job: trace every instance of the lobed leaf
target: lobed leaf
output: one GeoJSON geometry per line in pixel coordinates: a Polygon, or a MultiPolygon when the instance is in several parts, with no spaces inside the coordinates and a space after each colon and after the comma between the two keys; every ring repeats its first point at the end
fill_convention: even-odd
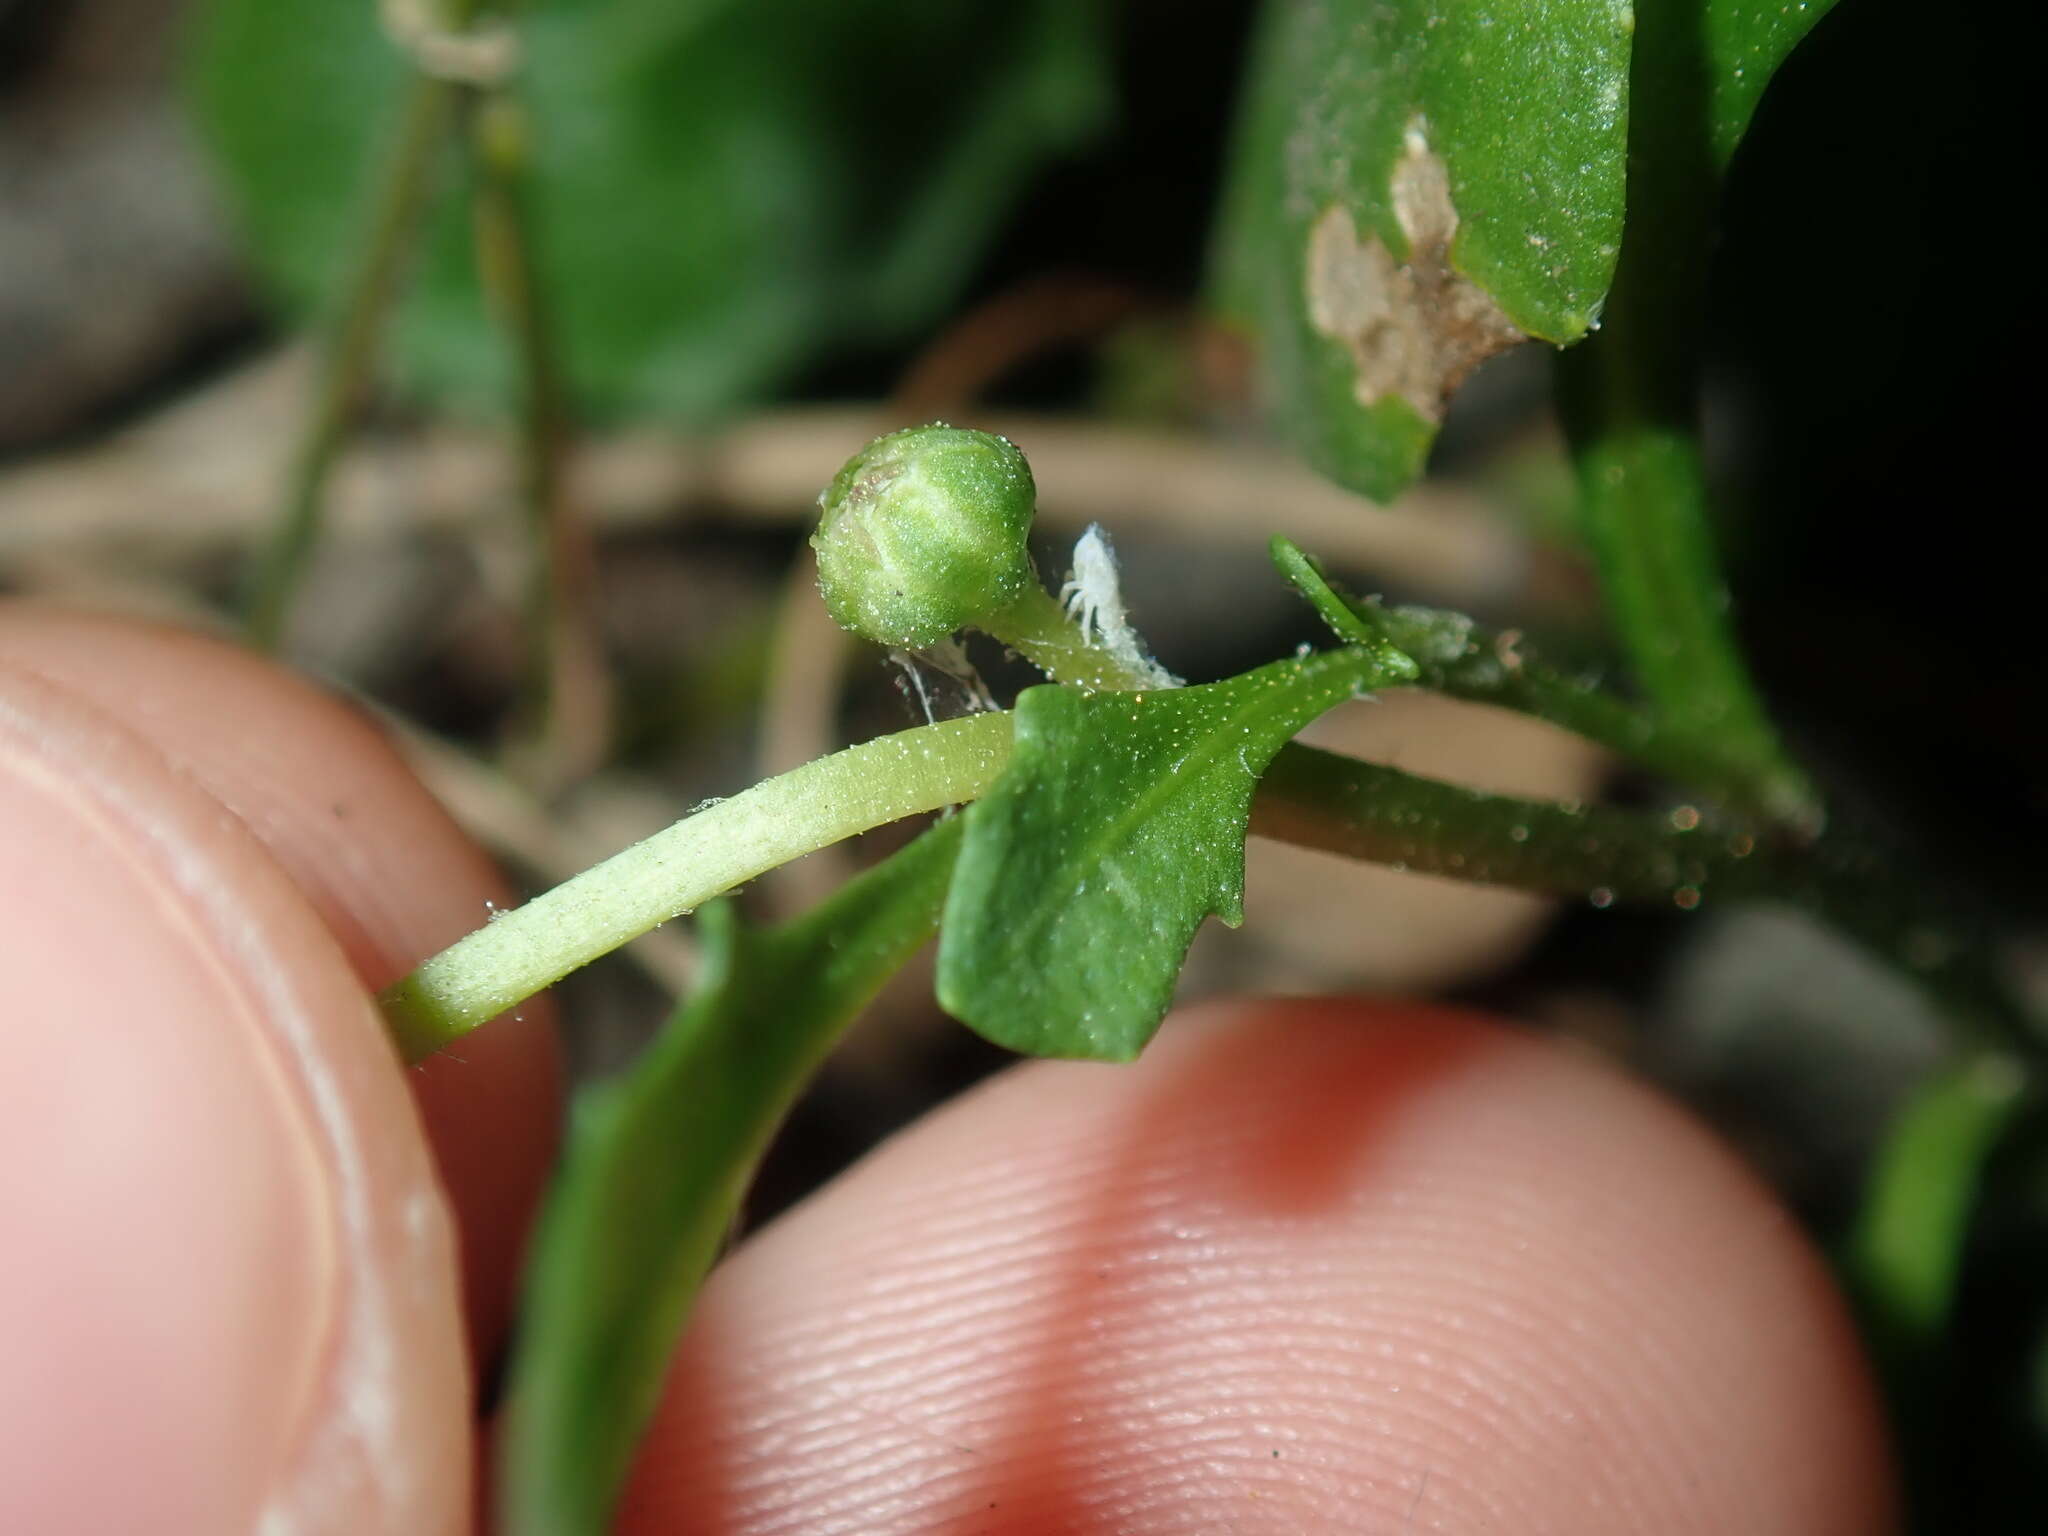
{"type": "Polygon", "coordinates": [[[510,1378],[500,1460],[503,1516],[514,1536],[601,1536],[696,1290],[713,1262],[769,1138],[829,1047],[880,986],[934,932],[961,835],[957,817],[935,827],[800,919],[769,932],[745,928],[729,902],[703,911],[704,969],[702,984],[636,1066],[621,1078],[586,1091],[575,1107],[565,1159],[550,1193],[529,1266],[521,1335],[510,1378]]]}
{"type": "Polygon", "coordinates": [[[1092,692],[1054,684],[1027,689],[1018,699],[1012,760],[996,787],[962,814],[966,834],[945,911],[937,980],[939,1000],[949,1012],[994,1042],[1028,1054],[1118,1060],[1133,1059],[1159,1026],[1194,930],[1212,911],[1233,926],[1241,920],[1244,838],[1255,781],[1277,751],[1307,723],[1333,705],[1414,673],[1405,656],[1353,648],[1278,662],[1223,682],[1144,693],[1092,692]]]}

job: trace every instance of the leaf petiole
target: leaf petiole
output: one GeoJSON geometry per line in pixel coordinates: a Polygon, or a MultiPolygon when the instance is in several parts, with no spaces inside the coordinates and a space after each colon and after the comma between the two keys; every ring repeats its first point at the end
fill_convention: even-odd
{"type": "Polygon", "coordinates": [[[1679,786],[1692,789],[1739,809],[1755,800],[1754,759],[1746,740],[1727,741],[1711,732],[1700,736],[1667,726],[1652,711],[1617,696],[1598,679],[1559,671],[1526,652],[1515,632],[1492,632],[1460,613],[1412,606],[1387,606],[1343,591],[1328,580],[1318,563],[1290,541],[1276,536],[1270,544],[1274,563],[1340,636],[1356,641],[1368,635],[1413,659],[1416,685],[1456,698],[1528,714],[1577,734],[1679,786]]]}
{"type": "Polygon", "coordinates": [[[488,923],[430,959],[379,997],[394,1037],[407,1061],[419,1060],[582,966],[639,935],[766,871],[816,849],[891,821],[975,799],[993,783],[1010,756],[1011,720],[1007,714],[983,714],[907,730],[834,753],[700,810],[488,923]]]}

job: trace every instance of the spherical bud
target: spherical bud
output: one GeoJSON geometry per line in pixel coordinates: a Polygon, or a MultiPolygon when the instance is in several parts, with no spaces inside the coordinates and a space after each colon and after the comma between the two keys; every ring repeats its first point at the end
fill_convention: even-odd
{"type": "Polygon", "coordinates": [[[821,521],[812,539],[825,604],[841,627],[877,643],[907,649],[924,648],[1008,608],[1036,577],[1026,543],[1035,503],[1035,485],[1025,458],[1011,442],[988,433],[933,424],[880,437],[847,462],[820,498],[821,521]]]}

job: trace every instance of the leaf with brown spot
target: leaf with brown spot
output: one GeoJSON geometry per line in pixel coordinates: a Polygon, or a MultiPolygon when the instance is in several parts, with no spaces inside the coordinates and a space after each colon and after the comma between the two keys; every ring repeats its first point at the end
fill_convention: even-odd
{"type": "Polygon", "coordinates": [[[1390,396],[1406,402],[1423,421],[1436,425],[1451,394],[1480,362],[1526,337],[1484,290],[1457,272],[1450,263],[1450,245],[1458,223],[1442,165],[1416,125],[1406,135],[1406,149],[1389,182],[1392,204],[1409,250],[1403,262],[1376,235],[1360,241],[1349,209],[1334,204],[1314,223],[1308,239],[1304,277],[1305,300],[1311,328],[1345,347],[1354,362],[1354,398],[1367,410],[1390,396]]]}
{"type": "Polygon", "coordinates": [[[1450,392],[1485,358],[1526,336],[1565,345],[1595,324],[1619,251],[1623,212],[1631,6],[1618,0],[1273,0],[1256,57],[1222,217],[1216,292],[1223,314],[1254,339],[1266,402],[1313,463],[1337,480],[1381,499],[1395,494],[1419,472],[1450,392]]]}

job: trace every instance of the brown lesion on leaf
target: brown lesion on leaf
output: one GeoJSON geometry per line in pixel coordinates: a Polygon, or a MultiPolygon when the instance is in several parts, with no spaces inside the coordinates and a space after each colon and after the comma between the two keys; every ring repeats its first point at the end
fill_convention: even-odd
{"type": "Polygon", "coordinates": [[[1430,148],[1419,124],[1410,124],[1389,184],[1391,208],[1409,246],[1407,260],[1398,262],[1377,234],[1360,241],[1350,210],[1338,204],[1328,208],[1312,227],[1307,243],[1305,281],[1308,316],[1315,331],[1344,345],[1355,363],[1355,397],[1367,407],[1392,394],[1406,400],[1426,422],[1440,422],[1448,397],[1483,360],[1527,338],[1480,287],[1450,267],[1450,245],[1459,223],[1444,164],[1430,148]]]}

